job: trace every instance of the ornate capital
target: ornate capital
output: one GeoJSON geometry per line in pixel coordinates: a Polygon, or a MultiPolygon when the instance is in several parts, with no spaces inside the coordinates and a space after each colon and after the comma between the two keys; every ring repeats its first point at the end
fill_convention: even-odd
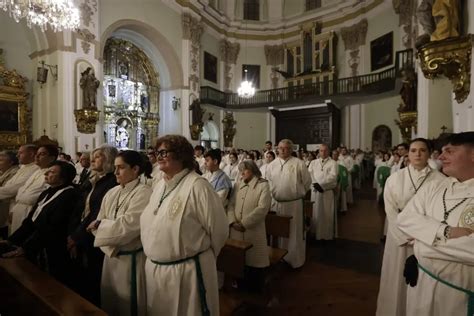
{"type": "Polygon", "coordinates": [[[392,0],[392,3],[395,13],[399,15],[399,26],[412,24],[412,18],[415,12],[416,5],[414,0],[392,0]]]}
{"type": "Polygon", "coordinates": [[[240,44],[238,43],[232,43],[227,40],[224,39],[220,41],[220,49],[221,59],[227,64],[236,64],[237,58],[240,51],[240,44]]]}
{"type": "Polygon", "coordinates": [[[472,40],[472,35],[468,35],[463,37],[451,38],[439,41],[430,42],[420,47],[417,53],[424,76],[429,79],[433,79],[440,75],[443,75],[452,81],[456,102],[460,103],[464,102],[468,96],[470,91],[470,78],[471,62],[472,40]]]}
{"type": "Polygon", "coordinates": [[[81,110],[76,110],[74,111],[75,113],[77,128],[79,132],[87,134],[91,134],[95,133],[95,128],[97,123],[99,119],[99,113],[101,112],[93,109],[79,109],[81,110]]]}
{"type": "Polygon", "coordinates": [[[203,30],[203,26],[201,22],[190,14],[185,12],[182,16],[182,17],[183,39],[187,39],[192,41],[193,45],[198,45],[200,44],[200,40],[203,30]]]}
{"type": "Polygon", "coordinates": [[[283,45],[266,45],[265,44],[264,49],[266,60],[267,65],[270,65],[275,66],[280,65],[284,63],[284,49],[283,45]]]}
{"type": "Polygon", "coordinates": [[[341,28],[341,36],[343,40],[345,46],[345,50],[356,50],[360,46],[365,44],[366,40],[366,36],[368,27],[368,23],[367,19],[362,19],[361,21],[349,27],[341,28]]]}
{"type": "Polygon", "coordinates": [[[86,53],[87,54],[89,52],[91,43],[95,39],[95,35],[89,31],[90,30],[83,28],[85,29],[79,29],[78,28],[77,33],[82,40],[81,46],[85,54],[86,53]]]}

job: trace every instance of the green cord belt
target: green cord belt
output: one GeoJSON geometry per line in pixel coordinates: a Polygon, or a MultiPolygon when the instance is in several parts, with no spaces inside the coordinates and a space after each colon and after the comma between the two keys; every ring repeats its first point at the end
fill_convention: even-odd
{"type": "Polygon", "coordinates": [[[467,316],[473,316],[474,314],[474,292],[455,285],[450,283],[447,281],[440,278],[419,264],[418,263],[418,267],[427,274],[434,279],[450,287],[459,291],[463,292],[468,295],[468,297],[467,316]]]}
{"type": "Polygon", "coordinates": [[[117,256],[126,255],[131,255],[131,283],[130,294],[131,296],[130,313],[133,316],[139,315],[138,314],[137,289],[136,268],[137,264],[136,263],[136,256],[138,253],[143,251],[143,248],[140,248],[136,250],[126,251],[119,251],[117,255],[117,256]]]}
{"type": "Polygon", "coordinates": [[[162,262],[151,260],[154,263],[158,265],[166,265],[164,266],[180,264],[188,261],[193,260],[195,264],[197,278],[201,310],[203,316],[210,316],[210,311],[207,304],[206,297],[206,293],[201,266],[199,259],[199,255],[205,251],[200,252],[193,256],[169,262],[162,262]]]}

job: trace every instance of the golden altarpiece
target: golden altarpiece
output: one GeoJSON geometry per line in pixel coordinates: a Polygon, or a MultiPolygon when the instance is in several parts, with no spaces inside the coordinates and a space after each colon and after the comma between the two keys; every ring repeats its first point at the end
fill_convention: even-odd
{"type": "Polygon", "coordinates": [[[295,89],[295,93],[305,93],[305,89],[309,93],[333,93],[334,88],[332,84],[336,78],[336,61],[337,35],[333,32],[321,33],[319,23],[313,22],[300,26],[300,36],[299,40],[286,44],[284,57],[286,73],[285,75],[285,82],[288,87],[306,87],[303,89],[295,89]]]}
{"type": "Polygon", "coordinates": [[[0,149],[18,149],[18,147],[31,141],[31,116],[27,104],[28,92],[27,94],[25,84],[27,80],[26,78],[17,73],[15,69],[10,70],[5,67],[2,56],[2,51],[0,48],[0,149]]]}
{"type": "Polygon", "coordinates": [[[130,42],[122,39],[111,38],[106,41],[104,53],[104,77],[103,84],[104,112],[105,116],[104,133],[105,142],[120,149],[145,150],[158,135],[159,113],[159,99],[160,93],[159,78],[151,61],[142,50],[130,42]]]}

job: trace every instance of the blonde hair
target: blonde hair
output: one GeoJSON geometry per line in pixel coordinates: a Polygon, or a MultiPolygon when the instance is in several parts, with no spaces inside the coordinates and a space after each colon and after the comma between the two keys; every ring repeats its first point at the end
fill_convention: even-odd
{"type": "Polygon", "coordinates": [[[109,173],[114,171],[115,169],[115,164],[114,166],[115,159],[118,154],[118,150],[115,147],[105,144],[97,148],[92,152],[92,158],[96,152],[100,152],[105,158],[104,164],[103,167],[104,173],[109,173]]]}

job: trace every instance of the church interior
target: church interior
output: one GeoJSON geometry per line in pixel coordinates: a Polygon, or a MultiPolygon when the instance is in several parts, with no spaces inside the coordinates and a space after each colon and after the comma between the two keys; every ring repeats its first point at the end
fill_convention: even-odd
{"type": "MultiPolygon", "coordinates": [[[[332,150],[343,146],[353,152],[375,153],[389,151],[398,145],[419,137],[432,140],[435,144],[449,134],[474,131],[474,96],[469,93],[473,74],[471,57],[474,29],[469,17],[474,11],[474,1],[374,0],[61,0],[75,6],[76,18],[60,16],[64,20],[54,26],[14,12],[22,10],[35,10],[34,4],[25,9],[25,2],[45,4],[53,1],[0,1],[0,53],[0,150],[16,150],[24,144],[55,144],[64,153],[74,156],[79,152],[90,152],[106,143],[119,151],[132,150],[144,153],[163,135],[183,135],[193,146],[230,151],[235,149],[262,150],[267,140],[277,146],[282,139],[291,139],[295,151],[316,151],[324,143],[332,150]]],[[[219,298],[221,315],[375,315],[384,247],[385,208],[373,186],[373,176],[360,171],[358,185],[354,184],[353,204],[335,216],[336,240],[306,240],[306,263],[295,270],[283,264],[274,268],[264,296],[239,292],[236,281],[225,282],[219,298]]],[[[40,315],[76,315],[105,313],[73,293],[64,292],[48,275],[40,275],[26,263],[15,264],[0,258],[0,281],[0,293],[12,303],[0,315],[28,314],[31,310],[20,302],[31,302],[40,315]]],[[[239,243],[218,264],[219,272],[227,265],[231,276],[241,276],[243,267],[234,267],[245,251],[239,243]]]]}

